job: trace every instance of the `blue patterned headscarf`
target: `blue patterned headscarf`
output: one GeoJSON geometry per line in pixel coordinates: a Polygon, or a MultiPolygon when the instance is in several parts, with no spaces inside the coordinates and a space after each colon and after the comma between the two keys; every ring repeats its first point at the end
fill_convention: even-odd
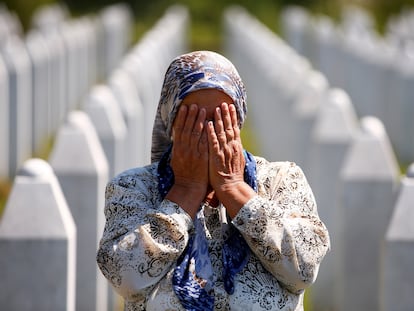
{"type": "Polygon", "coordinates": [[[224,92],[233,100],[238,114],[239,127],[241,128],[244,122],[247,111],[245,87],[235,67],[228,59],[217,53],[209,51],[198,51],[182,55],[174,59],[167,70],[164,81],[153,129],[152,139],[151,162],[159,161],[171,143],[171,135],[172,125],[180,104],[185,96],[194,91],[202,89],[216,89],[224,92]]]}
{"type": "MultiPolygon", "coordinates": [[[[179,106],[185,96],[194,91],[202,89],[217,89],[222,91],[232,98],[236,108],[240,128],[244,123],[246,112],[246,95],[244,86],[237,71],[230,61],[217,53],[206,51],[199,51],[183,55],[173,60],[166,73],[153,131],[152,162],[158,161],[158,190],[163,199],[174,183],[174,176],[170,163],[172,145],[171,136],[171,128],[179,106]]],[[[214,309],[214,285],[213,270],[209,256],[207,239],[205,233],[204,211],[201,207],[194,221],[195,232],[190,238],[185,250],[178,260],[173,276],[173,289],[185,309],[193,311],[198,310],[202,311],[214,309]]],[[[222,227],[224,243],[223,248],[223,279],[225,290],[231,295],[234,291],[234,276],[243,269],[248,260],[250,253],[249,247],[238,230],[226,222],[222,227]]],[[[246,163],[244,171],[244,180],[257,192],[256,171],[256,163],[254,157],[248,152],[244,151],[246,163]]]]}

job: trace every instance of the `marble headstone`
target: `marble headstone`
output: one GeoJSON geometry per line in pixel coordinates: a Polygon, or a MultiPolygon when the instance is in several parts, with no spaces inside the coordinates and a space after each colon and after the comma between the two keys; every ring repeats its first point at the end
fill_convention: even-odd
{"type": "Polygon", "coordinates": [[[81,111],[73,111],[68,114],[66,122],[59,129],[50,158],[50,162],[60,183],[76,224],[78,234],[77,241],[76,310],[107,310],[107,282],[98,270],[95,259],[100,236],[103,231],[104,221],[104,215],[103,211],[105,186],[108,180],[108,166],[106,158],[95,129],[86,113],[81,111]]]}
{"type": "Polygon", "coordinates": [[[20,168],[15,179],[0,225],[0,305],[3,310],[52,310],[75,311],[76,245],[76,229],[74,221],[58,181],[51,167],[46,161],[38,159],[29,159],[20,168]]]}

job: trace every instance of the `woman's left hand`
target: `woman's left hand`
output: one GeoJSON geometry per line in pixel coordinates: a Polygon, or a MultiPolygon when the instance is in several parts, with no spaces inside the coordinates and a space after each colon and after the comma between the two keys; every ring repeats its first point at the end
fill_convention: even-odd
{"type": "Polygon", "coordinates": [[[237,120],[237,113],[234,104],[221,103],[221,106],[216,108],[214,116],[214,123],[209,120],[207,128],[209,147],[209,180],[211,185],[217,194],[229,187],[233,187],[235,183],[244,182],[244,173],[245,161],[243,153],[243,148],[240,136],[240,131],[237,120]]]}

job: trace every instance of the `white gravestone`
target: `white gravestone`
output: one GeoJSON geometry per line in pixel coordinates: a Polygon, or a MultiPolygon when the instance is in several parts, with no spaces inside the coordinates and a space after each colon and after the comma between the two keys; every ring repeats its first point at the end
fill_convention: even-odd
{"type": "Polygon", "coordinates": [[[66,52],[63,40],[52,28],[48,31],[44,30],[42,33],[46,42],[50,58],[50,87],[49,91],[50,103],[50,119],[51,133],[55,135],[67,112],[67,102],[66,93],[67,89],[66,52]]]}
{"type": "Polygon", "coordinates": [[[32,149],[33,153],[41,153],[47,146],[47,142],[51,133],[49,121],[50,119],[50,101],[49,91],[50,85],[50,60],[48,48],[43,36],[37,30],[33,30],[26,35],[26,45],[32,66],[32,80],[33,102],[32,120],[33,124],[32,137],[32,149]]]}
{"type": "Polygon", "coordinates": [[[108,76],[119,65],[122,58],[129,47],[131,38],[131,14],[127,5],[121,4],[115,4],[104,8],[100,15],[101,20],[104,31],[104,35],[105,39],[104,43],[105,59],[104,66],[105,64],[105,75],[108,76]]]}
{"type": "Polygon", "coordinates": [[[330,17],[323,16],[315,19],[315,39],[318,50],[316,54],[318,58],[318,69],[325,74],[328,79],[331,86],[338,87],[344,84],[341,81],[343,70],[343,60],[340,56],[340,34],[333,21],[330,17]]]}
{"type": "Polygon", "coordinates": [[[393,70],[395,78],[392,82],[394,87],[394,96],[389,98],[389,104],[387,114],[390,126],[393,135],[391,137],[400,161],[408,165],[414,158],[414,124],[413,120],[414,110],[414,42],[410,45],[407,45],[405,49],[399,53],[395,61],[393,70]]]}
{"type": "MultiPolygon", "coordinates": [[[[96,130],[108,162],[109,170],[109,179],[112,178],[126,168],[125,161],[127,151],[126,147],[127,129],[119,105],[110,88],[103,84],[94,86],[90,91],[83,105],[83,109],[88,115],[96,130]]],[[[108,286],[108,311],[116,310],[116,303],[120,300],[118,295],[111,286],[108,286]]]]}
{"type": "Polygon", "coordinates": [[[57,179],[48,163],[39,159],[28,159],[17,173],[0,225],[0,303],[2,310],[52,310],[75,311],[76,240],[76,228],[72,216],[57,179]]]}
{"type": "Polygon", "coordinates": [[[123,170],[127,168],[125,164],[126,151],[126,146],[127,130],[125,122],[122,115],[121,109],[111,89],[106,85],[97,85],[92,88],[83,106],[84,111],[87,113],[95,128],[108,161],[109,169],[109,178],[112,178],[123,170]]]}
{"type": "Polygon", "coordinates": [[[305,46],[305,37],[307,34],[307,29],[309,25],[310,16],[306,9],[300,6],[295,6],[291,5],[284,9],[282,13],[282,20],[283,34],[286,40],[296,51],[302,55],[305,55],[306,48],[305,46]]]}
{"type": "Polygon", "coordinates": [[[337,305],[340,310],[378,310],[379,302],[380,262],[380,249],[393,208],[399,173],[399,168],[385,129],[381,121],[374,117],[363,117],[361,121],[361,129],[351,144],[345,158],[340,177],[340,186],[338,219],[340,219],[339,241],[336,246],[338,251],[338,260],[337,279],[339,283],[337,290],[337,305]]]}
{"type": "MultiPolygon", "coordinates": [[[[120,68],[114,72],[114,75],[119,75],[118,71],[122,70],[123,79],[128,80],[128,85],[130,85],[131,79],[138,93],[139,106],[142,114],[142,125],[144,129],[143,135],[145,147],[144,160],[145,158],[147,164],[150,157],[150,149],[152,137],[152,126],[161,90],[161,85],[157,89],[154,87],[156,76],[153,72],[157,70],[154,64],[154,60],[147,60],[142,57],[142,53],[138,53],[135,49],[133,52],[128,54],[124,59],[120,68]]],[[[165,75],[166,68],[161,70],[165,75]]],[[[116,82],[111,80],[110,83],[112,85],[116,82]]]]}
{"type": "Polygon", "coordinates": [[[383,256],[383,263],[382,267],[383,275],[381,287],[382,287],[382,311],[408,311],[413,309],[414,301],[414,270],[412,267],[414,255],[414,227],[412,223],[414,216],[414,164],[410,164],[406,176],[402,179],[399,192],[392,217],[385,237],[383,256]]]}
{"type": "Polygon", "coordinates": [[[135,85],[130,75],[122,69],[119,68],[114,71],[109,80],[109,85],[118,103],[127,127],[127,135],[124,154],[126,155],[125,164],[127,168],[141,166],[147,163],[149,158],[148,154],[150,149],[146,143],[145,135],[147,131],[145,126],[147,125],[147,120],[144,119],[144,113],[140,99],[135,85]]]}
{"type": "Polygon", "coordinates": [[[294,133],[293,146],[293,156],[291,160],[297,163],[305,170],[307,170],[308,159],[309,155],[312,129],[319,109],[328,91],[328,82],[325,76],[320,72],[312,69],[306,79],[304,79],[303,84],[299,89],[297,97],[292,106],[293,121],[292,132],[294,133]]]}
{"type": "Polygon", "coordinates": [[[7,68],[5,64],[0,54],[0,56],[0,115],[0,146],[2,146],[2,153],[0,157],[0,179],[7,179],[9,176],[9,160],[10,153],[9,149],[10,147],[9,140],[10,142],[9,112],[10,108],[9,95],[9,81],[7,68]]]}
{"type": "Polygon", "coordinates": [[[92,16],[83,16],[82,18],[78,19],[76,25],[78,39],[82,42],[81,46],[81,50],[82,58],[81,62],[83,66],[83,72],[84,76],[81,91],[81,98],[87,95],[89,90],[97,80],[96,79],[96,58],[97,48],[96,44],[97,38],[96,28],[97,24],[93,23],[92,16]]]}
{"type": "Polygon", "coordinates": [[[108,180],[108,164],[93,125],[84,111],[74,111],[68,114],[67,120],[58,132],[53,150],[50,158],[50,162],[57,176],[75,221],[78,233],[77,246],[77,260],[76,311],[99,311],[107,309],[107,283],[98,269],[96,263],[96,255],[99,239],[102,234],[105,221],[103,211],[105,186],[108,180]]]}
{"type": "Polygon", "coordinates": [[[75,25],[75,21],[72,20],[62,23],[59,29],[59,34],[63,40],[64,45],[66,53],[66,83],[65,90],[66,88],[67,108],[67,112],[71,111],[76,109],[78,104],[78,100],[80,96],[80,86],[82,79],[80,71],[81,67],[80,63],[82,56],[79,52],[79,47],[80,43],[76,35],[75,25]]]}
{"type": "Polygon", "coordinates": [[[9,145],[9,177],[14,177],[17,169],[27,159],[31,156],[32,152],[32,88],[31,63],[26,48],[20,38],[13,36],[7,43],[1,52],[8,70],[9,78],[9,100],[10,98],[9,123],[10,138],[9,145]]]}
{"type": "Polygon", "coordinates": [[[69,18],[69,13],[66,7],[61,3],[57,4],[50,4],[41,6],[36,9],[33,13],[31,20],[31,27],[34,28],[47,31],[58,28],[63,22],[69,18]]]}
{"type": "Polygon", "coordinates": [[[334,287],[337,282],[335,275],[335,262],[337,257],[338,223],[338,205],[336,204],[338,193],[339,169],[343,164],[344,157],[351,142],[358,128],[358,119],[353,106],[347,93],[340,89],[330,89],[327,93],[322,103],[314,124],[312,131],[309,161],[307,164],[308,178],[317,201],[319,216],[328,228],[332,247],[331,251],[325,256],[316,282],[312,287],[311,293],[313,308],[316,310],[334,310],[334,287]]]}

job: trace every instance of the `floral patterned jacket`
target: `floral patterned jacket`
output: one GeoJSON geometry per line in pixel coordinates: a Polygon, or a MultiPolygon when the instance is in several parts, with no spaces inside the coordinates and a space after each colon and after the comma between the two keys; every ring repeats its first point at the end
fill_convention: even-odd
{"type": "MultiPolygon", "coordinates": [[[[206,222],[206,235],[208,239],[210,255],[216,280],[214,289],[215,303],[215,310],[303,310],[303,291],[316,280],[320,262],[330,247],[328,231],[318,216],[314,197],[310,187],[300,167],[290,162],[269,162],[263,158],[255,157],[257,162],[258,195],[245,204],[234,219],[229,220],[241,233],[251,249],[251,255],[248,262],[242,271],[236,275],[234,293],[230,296],[223,288],[221,252],[223,241],[221,229],[224,208],[203,206],[206,222]]],[[[180,206],[166,199],[162,200],[158,192],[156,171],[157,162],[145,167],[129,170],[117,176],[107,185],[105,210],[106,224],[97,254],[98,266],[119,294],[125,298],[125,310],[184,310],[173,291],[171,277],[178,258],[185,249],[193,228],[192,219],[180,206]]]]}

